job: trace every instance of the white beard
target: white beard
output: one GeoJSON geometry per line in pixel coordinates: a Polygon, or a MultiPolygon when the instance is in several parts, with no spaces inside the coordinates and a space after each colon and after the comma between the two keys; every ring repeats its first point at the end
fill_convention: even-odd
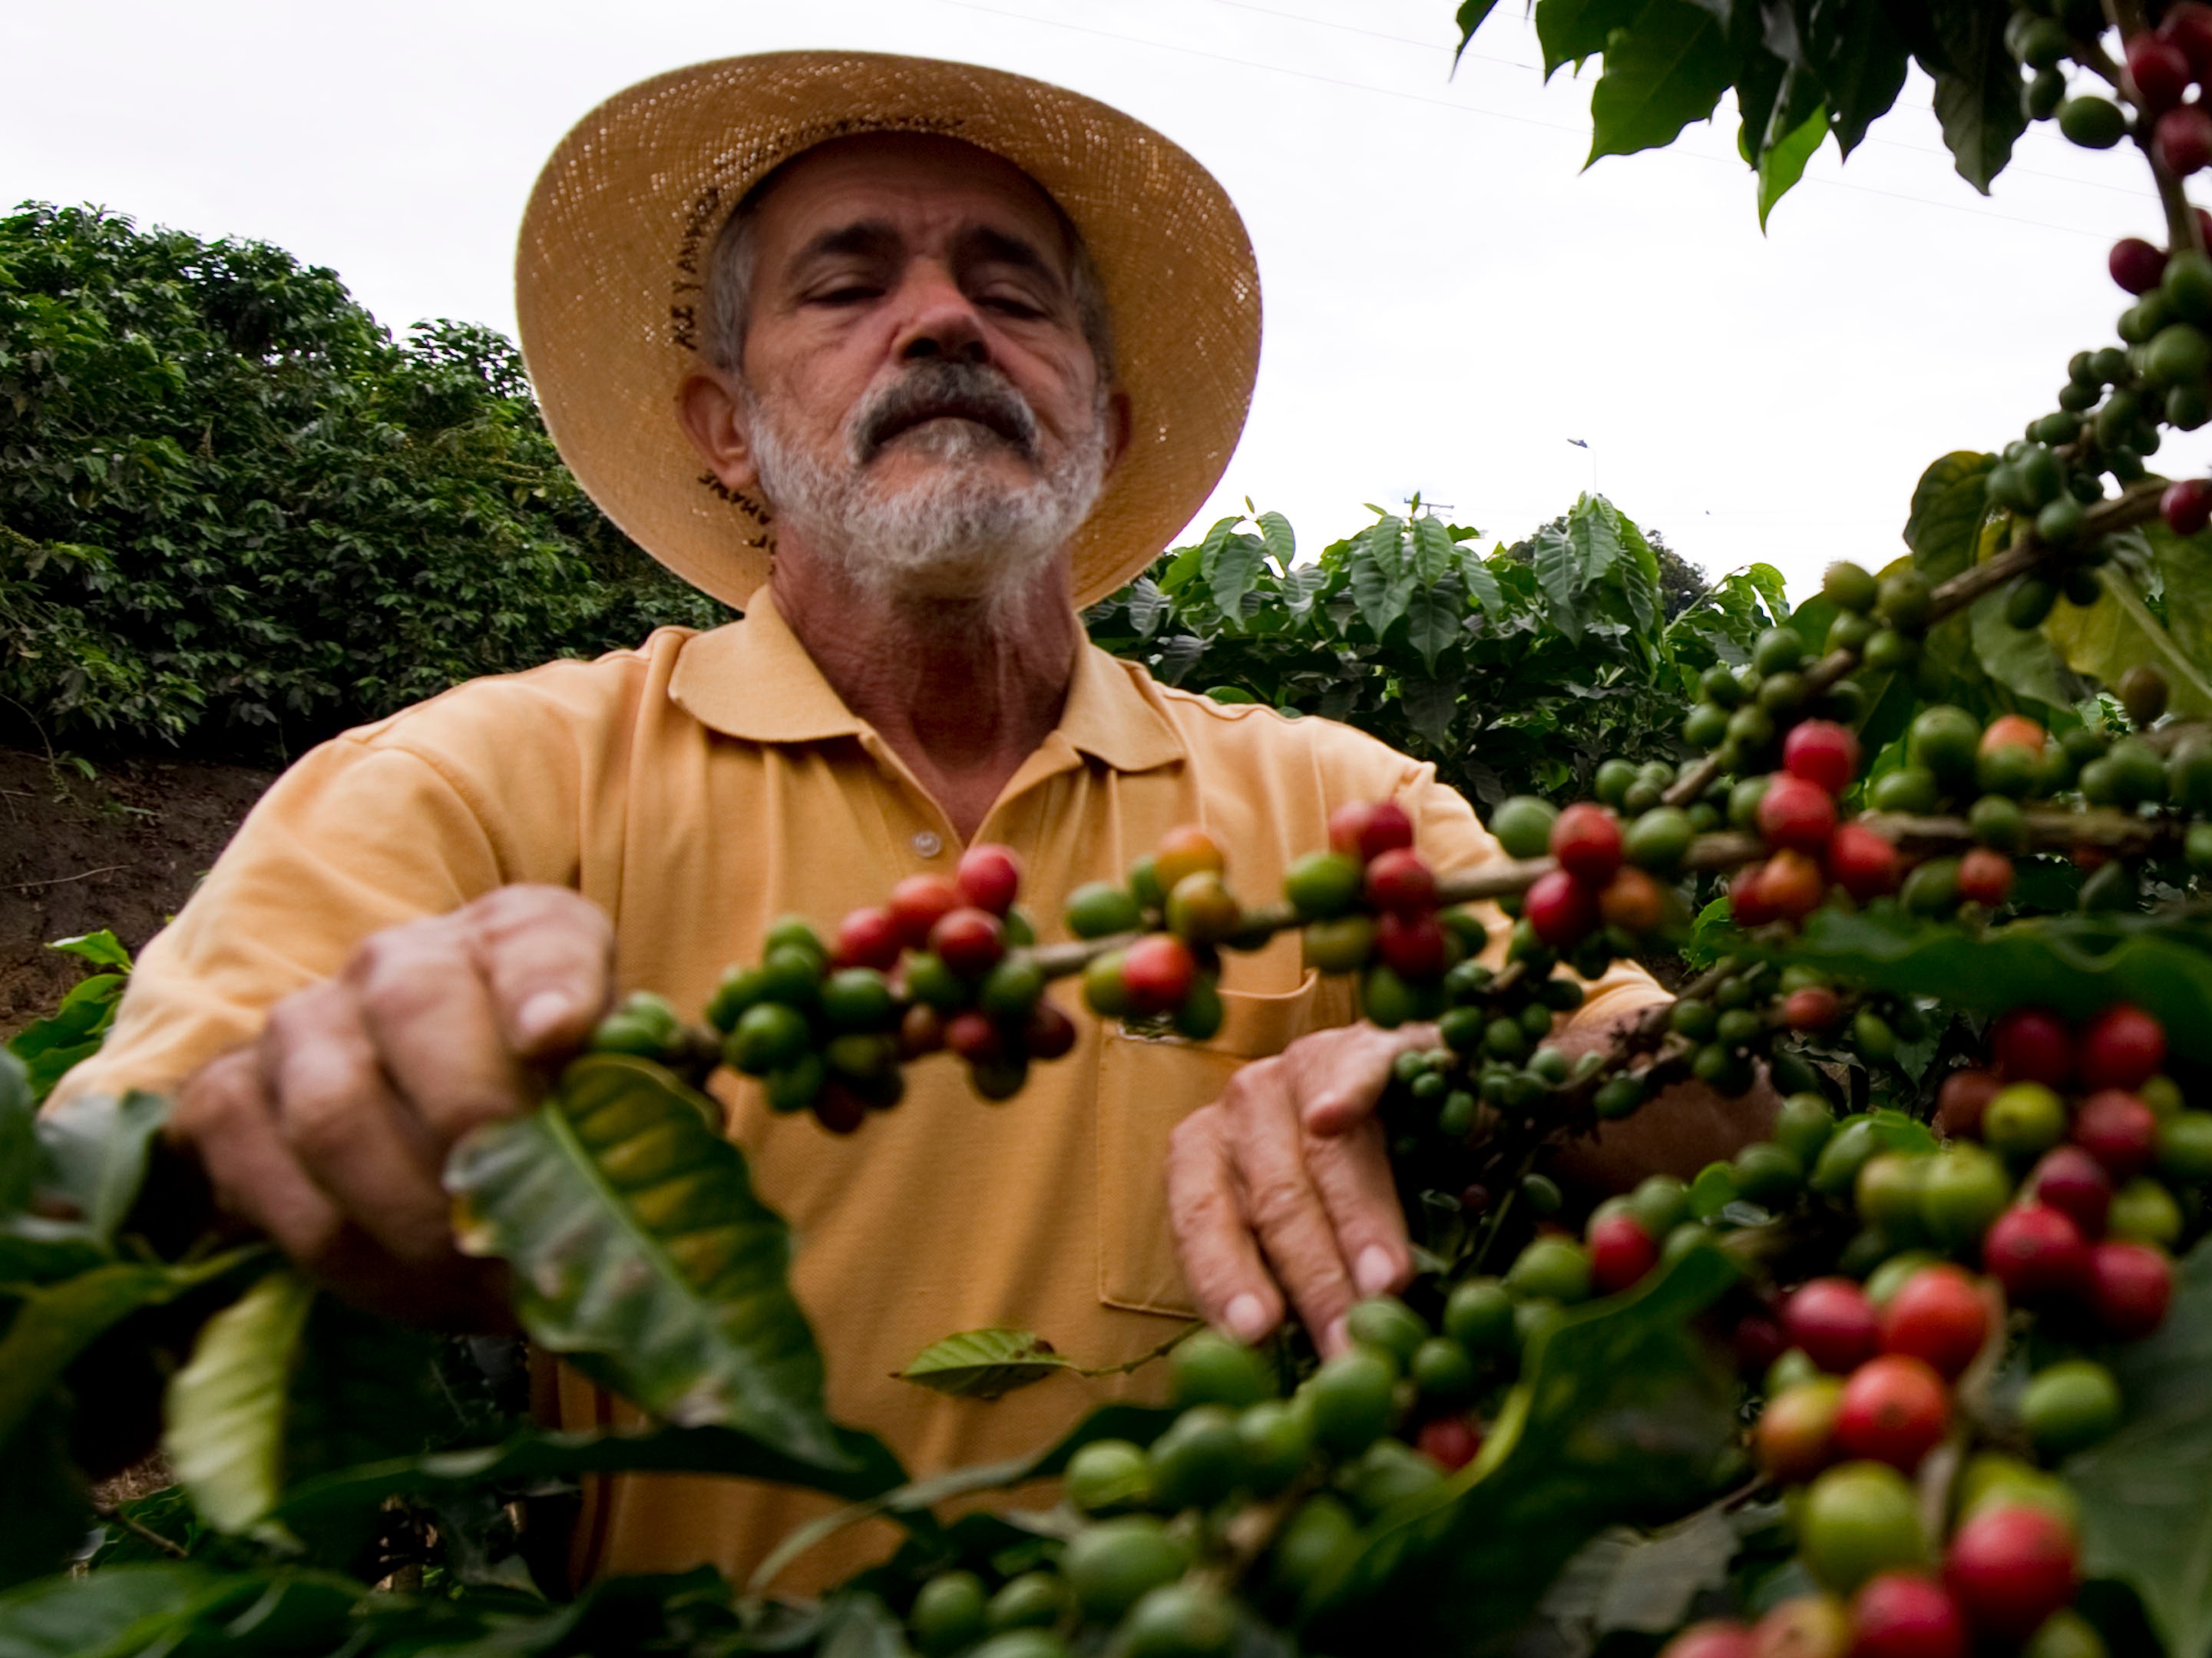
{"type": "Polygon", "coordinates": [[[984,462],[1015,447],[990,428],[963,419],[933,419],[891,441],[937,462],[917,482],[889,492],[861,457],[872,397],[847,422],[844,466],[836,466],[788,440],[767,405],[747,393],[746,411],[760,487],[780,523],[795,529],[811,553],[830,562],[870,599],[888,603],[980,602],[994,613],[1006,612],[1031,590],[1087,517],[1103,485],[1109,441],[1103,391],[1089,429],[1058,461],[1030,483],[1009,485],[985,469],[984,462]]]}

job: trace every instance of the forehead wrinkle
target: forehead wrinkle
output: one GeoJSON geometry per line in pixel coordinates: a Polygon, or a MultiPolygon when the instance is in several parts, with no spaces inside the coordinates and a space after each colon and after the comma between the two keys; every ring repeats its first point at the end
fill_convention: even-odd
{"type": "Polygon", "coordinates": [[[896,228],[886,220],[871,219],[826,229],[809,241],[787,260],[787,269],[796,271],[814,261],[845,256],[879,257],[898,253],[902,240],[896,228]]]}
{"type": "Polygon", "coordinates": [[[963,262],[999,263],[1049,277],[1064,290],[1067,282],[1063,271],[1028,239],[980,222],[964,228],[955,240],[956,258],[963,262]]]}

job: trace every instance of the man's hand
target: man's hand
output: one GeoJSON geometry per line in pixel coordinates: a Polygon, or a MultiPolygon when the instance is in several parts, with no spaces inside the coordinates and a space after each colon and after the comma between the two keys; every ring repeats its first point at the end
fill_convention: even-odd
{"type": "Polygon", "coordinates": [[[1248,1343],[1259,1340],[1283,1320],[1285,1294],[1325,1356],[1346,1346],[1344,1318],[1357,1300],[1402,1288],[1413,1273],[1411,1251],[1379,1122],[1374,1114],[1398,1052],[1437,1045],[1432,1025],[1385,1031],[1363,1025],[1316,1033],[1237,1071],[1222,1099],[1183,1119],[1173,1134],[1166,1173],[1169,1203],[1184,1272],[1203,1317],[1248,1343]]]}
{"type": "Polygon", "coordinates": [[[261,1038],[214,1059],[184,1084],[168,1134],[197,1153],[223,1210],[275,1240],[306,1272],[349,1300],[410,1322],[465,1328],[495,1326],[507,1318],[499,1268],[458,1255],[440,1175],[448,1150],[470,1129],[526,1110],[542,1093],[543,1066],[576,1050],[611,999],[612,931],[603,911],[567,888],[515,885],[497,890],[448,915],[392,927],[364,941],[337,978],[295,993],[273,1007],[261,1038]]]}

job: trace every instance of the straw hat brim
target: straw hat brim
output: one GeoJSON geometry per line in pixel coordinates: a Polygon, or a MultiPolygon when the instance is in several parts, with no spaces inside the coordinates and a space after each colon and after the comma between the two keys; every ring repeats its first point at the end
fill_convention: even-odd
{"type": "Polygon", "coordinates": [[[1086,605],[1124,585],[1197,513],[1223,473],[1243,426],[1257,366],[1261,313],[1255,257],[1241,220],[1219,184],[1183,149],[1133,118],[1076,93],[1009,73],[950,62],[855,52],[789,52],[729,58],[672,71],[626,89],[592,111],[560,143],[536,183],[520,231],[516,277],[520,344],[548,427],[566,463],[599,505],[633,539],[691,584],[738,606],[768,576],[769,536],[757,503],[731,496],[708,473],[675,418],[674,393],[703,349],[705,259],[725,218],[755,183],[790,157],[834,137],[873,131],[924,132],[959,138],[1012,162],[1041,185],[1082,233],[1100,272],[1115,330],[1119,376],[1133,407],[1133,439],[1073,546],[1075,598],[1086,605]]]}

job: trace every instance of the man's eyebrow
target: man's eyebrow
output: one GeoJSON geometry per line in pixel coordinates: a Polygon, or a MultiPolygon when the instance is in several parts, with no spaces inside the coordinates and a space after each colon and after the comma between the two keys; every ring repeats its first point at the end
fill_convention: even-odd
{"type": "Polygon", "coordinates": [[[877,257],[896,254],[902,243],[896,229],[886,221],[869,220],[828,229],[815,236],[792,256],[787,269],[797,271],[813,262],[845,256],[877,257]]]}

